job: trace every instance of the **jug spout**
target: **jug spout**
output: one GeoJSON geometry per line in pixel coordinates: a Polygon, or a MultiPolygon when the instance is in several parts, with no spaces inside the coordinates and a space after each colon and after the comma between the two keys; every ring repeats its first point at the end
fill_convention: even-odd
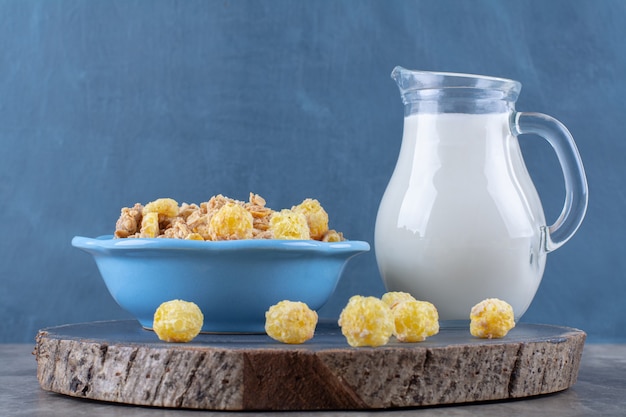
{"type": "Polygon", "coordinates": [[[410,86],[412,84],[408,78],[410,71],[400,66],[397,66],[392,70],[391,77],[395,82],[400,90],[401,94],[407,90],[410,86]]]}
{"type": "Polygon", "coordinates": [[[397,65],[391,73],[391,77],[396,83],[400,91],[405,108],[405,114],[411,114],[418,110],[446,112],[477,113],[498,112],[512,110],[519,94],[521,89],[521,84],[517,81],[503,78],[459,73],[420,71],[407,69],[397,65]]]}
{"type": "Polygon", "coordinates": [[[444,77],[453,75],[454,74],[441,73],[407,69],[400,66],[396,66],[391,73],[391,77],[396,83],[402,95],[403,95],[411,91],[417,91],[425,89],[437,89],[444,88],[446,85],[444,77]]]}

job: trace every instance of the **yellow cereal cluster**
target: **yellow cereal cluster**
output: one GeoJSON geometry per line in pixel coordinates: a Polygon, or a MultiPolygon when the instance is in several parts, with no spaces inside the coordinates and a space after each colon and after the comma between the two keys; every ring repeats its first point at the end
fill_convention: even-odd
{"type": "Polygon", "coordinates": [[[439,332],[439,321],[438,312],[435,306],[430,302],[416,300],[411,294],[404,292],[386,292],[381,298],[391,309],[393,313],[395,329],[394,330],[394,335],[399,342],[419,342],[439,332]]]}
{"type": "Polygon", "coordinates": [[[269,229],[275,239],[305,240],[309,240],[311,237],[306,218],[303,214],[288,209],[284,209],[279,212],[273,213],[270,218],[270,225],[269,229]]]}
{"type": "Polygon", "coordinates": [[[142,219],[141,226],[141,237],[146,238],[153,238],[159,236],[159,214],[156,212],[151,212],[144,214],[142,219]]]}
{"type": "Polygon", "coordinates": [[[329,216],[320,204],[318,200],[307,198],[299,205],[292,207],[292,211],[303,214],[305,216],[310,232],[311,239],[321,240],[328,231],[329,216]]]}
{"type": "Polygon", "coordinates": [[[354,347],[367,346],[375,347],[385,345],[389,340],[394,330],[394,325],[393,316],[390,308],[378,298],[355,295],[350,298],[347,304],[341,312],[338,323],[349,345],[354,347]]]}
{"type": "Polygon", "coordinates": [[[439,329],[438,313],[434,305],[428,302],[416,300],[411,294],[403,292],[387,292],[380,299],[373,297],[353,296],[341,313],[339,320],[342,332],[351,346],[380,346],[387,343],[392,334],[400,342],[419,342],[438,333],[439,329]]]}
{"type": "Polygon", "coordinates": [[[471,310],[470,315],[470,333],[474,336],[480,338],[503,338],[511,329],[515,327],[514,314],[512,306],[506,302],[496,298],[491,298],[482,301],[474,306],[471,310]]]}
{"type": "Polygon", "coordinates": [[[301,344],[313,338],[318,319],[317,313],[309,308],[305,303],[283,300],[275,305],[271,306],[265,314],[265,331],[270,337],[278,341],[289,344],[301,344]]]}
{"type": "Polygon", "coordinates": [[[174,199],[168,198],[160,198],[156,200],[147,204],[143,209],[143,214],[152,213],[156,213],[161,214],[166,217],[174,217],[178,215],[179,208],[177,203],[174,199]]]}
{"type": "Polygon", "coordinates": [[[211,218],[209,225],[209,234],[212,240],[251,239],[253,234],[253,216],[243,207],[235,203],[227,203],[218,210],[211,218]]]}
{"type": "Polygon", "coordinates": [[[396,292],[388,292],[384,294],[380,299],[387,304],[390,308],[394,308],[396,305],[402,301],[409,300],[414,300],[415,298],[410,294],[406,292],[394,291],[396,292]]]}
{"type": "Polygon", "coordinates": [[[395,328],[394,335],[399,342],[419,342],[423,341],[428,337],[435,335],[439,332],[439,327],[438,312],[434,305],[428,302],[408,299],[395,304],[392,309],[395,328]]]}
{"type": "Polygon", "coordinates": [[[137,203],[132,207],[121,208],[120,216],[116,222],[114,234],[115,238],[169,238],[193,240],[283,239],[314,240],[329,242],[339,242],[345,240],[342,233],[328,228],[328,214],[317,200],[308,198],[292,208],[276,211],[266,206],[265,200],[257,194],[250,193],[249,202],[239,201],[219,194],[198,205],[184,203],[180,205],[172,198],[160,198],[144,205],[137,203]]]}
{"type": "Polygon", "coordinates": [[[153,322],[153,328],[159,339],[168,342],[188,342],[194,339],[200,333],[203,323],[204,317],[199,307],[194,303],[181,300],[173,300],[162,303],[155,312],[153,322]]]}

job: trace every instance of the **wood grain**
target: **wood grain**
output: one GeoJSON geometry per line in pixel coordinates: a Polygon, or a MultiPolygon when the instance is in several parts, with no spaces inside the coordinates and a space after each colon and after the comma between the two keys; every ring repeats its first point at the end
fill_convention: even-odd
{"type": "Polygon", "coordinates": [[[302,345],[285,345],[275,342],[265,335],[230,335],[202,334],[189,344],[170,344],[159,341],[153,333],[143,329],[135,321],[111,321],[62,326],[41,330],[36,339],[37,374],[42,389],[72,396],[114,402],[149,406],[215,410],[295,410],[397,408],[518,398],[555,392],[570,388],[576,381],[586,334],[580,330],[556,326],[520,324],[502,340],[481,340],[471,337],[466,328],[443,328],[439,334],[422,343],[404,344],[393,342],[380,348],[350,348],[336,326],[327,323],[319,326],[314,339],[302,345]]]}

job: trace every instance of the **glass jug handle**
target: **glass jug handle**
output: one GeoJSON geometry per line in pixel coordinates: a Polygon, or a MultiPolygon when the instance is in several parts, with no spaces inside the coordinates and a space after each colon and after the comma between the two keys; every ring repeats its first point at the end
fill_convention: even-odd
{"type": "Polygon", "coordinates": [[[549,252],[558,249],[572,237],[581,224],[586,212],[588,201],[588,187],[585,173],[579,153],[572,136],[565,126],[560,122],[552,117],[541,113],[519,112],[513,114],[511,126],[511,130],[517,135],[522,134],[535,134],[547,140],[554,149],[560,163],[565,182],[565,202],[561,213],[555,223],[548,227],[545,236],[545,251],[549,252]]]}

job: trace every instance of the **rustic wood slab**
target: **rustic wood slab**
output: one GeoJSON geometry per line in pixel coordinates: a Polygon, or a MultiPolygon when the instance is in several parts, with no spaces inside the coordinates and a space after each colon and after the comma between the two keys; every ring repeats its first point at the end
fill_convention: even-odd
{"type": "Polygon", "coordinates": [[[546,325],[520,324],[501,340],[482,340],[473,338],[466,327],[443,328],[439,334],[419,343],[404,344],[393,341],[382,348],[350,348],[334,323],[320,323],[314,339],[302,345],[282,345],[262,334],[244,335],[202,334],[189,344],[161,343],[153,332],[144,329],[135,321],[110,321],[60,326],[41,330],[37,336],[35,349],[38,379],[43,389],[76,397],[147,406],[218,410],[273,410],[372,409],[410,407],[518,398],[556,392],[570,388],[576,381],[586,333],[576,329],[546,325]]]}

